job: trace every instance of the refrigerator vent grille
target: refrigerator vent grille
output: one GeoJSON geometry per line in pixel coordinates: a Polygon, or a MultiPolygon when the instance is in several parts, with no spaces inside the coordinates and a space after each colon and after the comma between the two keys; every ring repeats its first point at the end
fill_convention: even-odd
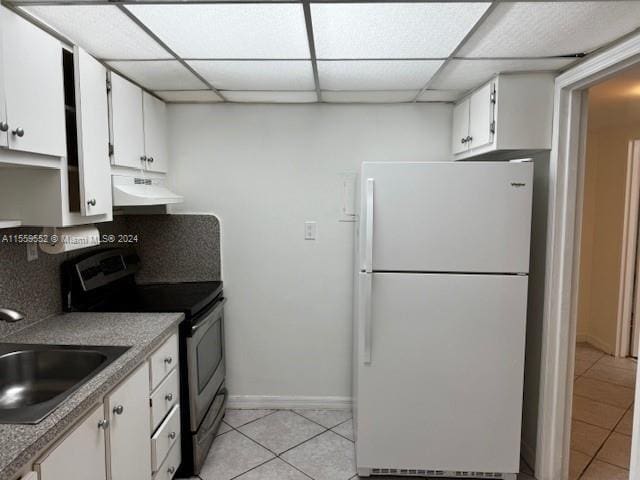
{"type": "Polygon", "coordinates": [[[373,475],[387,475],[391,474],[407,476],[421,476],[454,478],[485,479],[504,479],[503,473],[491,472],[463,471],[449,471],[425,469],[405,469],[383,468],[375,468],[371,470],[373,475]]]}

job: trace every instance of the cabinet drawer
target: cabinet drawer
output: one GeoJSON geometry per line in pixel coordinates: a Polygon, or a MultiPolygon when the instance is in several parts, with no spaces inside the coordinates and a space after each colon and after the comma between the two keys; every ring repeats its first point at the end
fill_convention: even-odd
{"type": "Polygon", "coordinates": [[[151,440],[151,445],[152,471],[157,471],[173,445],[177,442],[177,439],[180,435],[180,405],[175,405],[167,417],[154,434],[151,440]]]}
{"type": "Polygon", "coordinates": [[[181,459],[180,436],[178,436],[176,441],[164,462],[159,469],[155,476],[153,480],[169,480],[173,479],[177,470],[181,463],[181,459]]]}
{"type": "Polygon", "coordinates": [[[154,431],[163,420],[167,414],[173,407],[179,403],[179,375],[176,368],[169,375],[158,387],[151,395],[151,411],[152,431],[154,431]]]}
{"type": "Polygon", "coordinates": [[[151,390],[155,389],[170,371],[177,365],[179,356],[178,351],[178,338],[177,334],[174,334],[161,346],[153,353],[150,360],[151,368],[151,390]]]}

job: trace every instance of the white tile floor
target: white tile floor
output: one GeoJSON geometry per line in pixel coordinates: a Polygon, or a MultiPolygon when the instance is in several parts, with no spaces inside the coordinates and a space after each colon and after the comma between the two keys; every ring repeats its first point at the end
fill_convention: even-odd
{"type": "MultiPolygon", "coordinates": [[[[228,410],[199,478],[205,480],[344,480],[357,479],[354,460],[353,425],[350,411],[338,410],[228,410]]],[[[524,464],[519,480],[532,480],[529,469],[524,464]]]]}
{"type": "Polygon", "coordinates": [[[633,410],[636,362],[631,359],[616,359],[586,344],[578,344],[576,349],[574,391],[572,418],[570,470],[570,480],[628,480],[633,410]]]}

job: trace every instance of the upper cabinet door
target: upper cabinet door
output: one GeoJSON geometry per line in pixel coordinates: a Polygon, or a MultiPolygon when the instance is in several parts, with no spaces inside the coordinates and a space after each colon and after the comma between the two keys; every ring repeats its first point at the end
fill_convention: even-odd
{"type": "Polygon", "coordinates": [[[74,46],[74,56],[76,104],[76,113],[78,133],[78,161],[80,184],[80,199],[81,213],[86,216],[111,213],[112,203],[109,153],[108,104],[106,84],[106,70],[104,66],[84,51],[74,46]]]}
{"type": "MultiPolygon", "coordinates": [[[[6,109],[4,89],[4,74],[5,70],[3,58],[3,35],[0,29],[0,147],[8,147],[8,123],[6,113],[6,109]]],[[[5,9],[0,7],[0,26],[3,26],[3,17],[5,13],[5,9]]]]}
{"type": "Polygon", "coordinates": [[[452,150],[454,154],[466,151],[468,148],[468,142],[467,138],[469,134],[469,116],[470,102],[468,98],[467,98],[454,106],[453,113],[452,138],[452,150]]]}
{"type": "Polygon", "coordinates": [[[470,99],[469,142],[468,147],[472,149],[487,145],[493,142],[493,131],[494,105],[492,97],[494,82],[492,81],[481,88],[471,95],[470,99]]]}
{"type": "Polygon", "coordinates": [[[1,18],[2,23],[0,31],[3,37],[3,67],[9,147],[16,150],[61,157],[66,155],[64,101],[62,59],[62,47],[59,41],[4,7],[0,7],[2,11],[1,18]]]}
{"type": "Polygon", "coordinates": [[[151,476],[151,444],[150,439],[151,425],[149,403],[149,367],[147,361],[141,367],[110,394],[105,403],[106,413],[105,417],[110,419],[110,426],[111,480],[149,480],[151,476]]]}
{"type": "Polygon", "coordinates": [[[112,161],[114,165],[142,169],[145,163],[143,159],[145,154],[144,141],[142,99],[142,89],[114,73],[111,73],[111,121],[113,148],[113,156],[112,161]]]}
{"type": "Polygon", "coordinates": [[[166,173],[168,169],[167,148],[167,125],[166,104],[162,101],[145,92],[143,92],[144,127],[145,149],[147,159],[147,169],[150,171],[166,173]]]}

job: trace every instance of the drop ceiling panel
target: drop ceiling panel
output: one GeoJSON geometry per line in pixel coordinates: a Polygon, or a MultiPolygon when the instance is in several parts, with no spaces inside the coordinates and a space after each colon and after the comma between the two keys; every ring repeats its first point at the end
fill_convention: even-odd
{"type": "Polygon", "coordinates": [[[111,67],[145,87],[151,90],[174,90],[203,89],[208,87],[176,60],[163,60],[161,61],[113,61],[108,63],[111,67]]]}
{"type": "Polygon", "coordinates": [[[315,85],[312,66],[310,61],[293,61],[190,61],[189,64],[200,74],[218,89],[227,90],[315,90],[315,85]]]}
{"type": "Polygon", "coordinates": [[[557,59],[539,59],[517,60],[512,59],[490,60],[451,60],[438,75],[429,87],[433,89],[462,90],[466,91],[479,86],[497,73],[508,72],[543,71],[556,71],[575,61],[575,59],[561,58],[557,59]]]}
{"type": "Polygon", "coordinates": [[[311,8],[317,58],[446,58],[471,29],[488,7],[490,3],[379,3],[375,4],[355,3],[342,3],[322,4],[312,3],[311,8]]]}
{"type": "Polygon", "coordinates": [[[171,55],[115,6],[101,5],[55,5],[51,6],[30,6],[22,9],[38,18],[66,37],[75,42],[94,56],[103,59],[154,59],[171,58],[171,55]]]}
{"type": "Polygon", "coordinates": [[[449,102],[456,101],[464,95],[465,91],[463,90],[433,90],[429,89],[422,92],[417,99],[418,102],[449,102]]]}
{"type": "Polygon", "coordinates": [[[400,103],[413,101],[419,90],[407,90],[405,91],[322,91],[322,100],[329,103],[400,103]]]}
{"type": "Polygon", "coordinates": [[[194,102],[203,103],[220,102],[223,100],[211,90],[185,90],[181,91],[167,90],[161,90],[153,92],[167,102],[194,102]]]}
{"type": "Polygon", "coordinates": [[[320,85],[322,89],[335,90],[405,90],[422,88],[442,64],[442,61],[411,61],[407,60],[381,61],[318,61],[318,68],[320,85]]]}
{"type": "Polygon", "coordinates": [[[263,103],[312,103],[317,101],[317,97],[316,92],[295,92],[273,91],[223,91],[222,93],[229,101],[236,102],[263,103]]]}
{"type": "Polygon", "coordinates": [[[126,7],[157,35],[183,58],[200,59],[223,58],[310,58],[302,4],[176,4],[168,5],[155,5],[130,5],[126,7]]]}
{"type": "Polygon", "coordinates": [[[568,1],[566,2],[530,2],[500,3],[472,36],[457,55],[464,57],[513,57],[554,56],[588,52],[618,38],[640,26],[640,1],[568,1]]]}

